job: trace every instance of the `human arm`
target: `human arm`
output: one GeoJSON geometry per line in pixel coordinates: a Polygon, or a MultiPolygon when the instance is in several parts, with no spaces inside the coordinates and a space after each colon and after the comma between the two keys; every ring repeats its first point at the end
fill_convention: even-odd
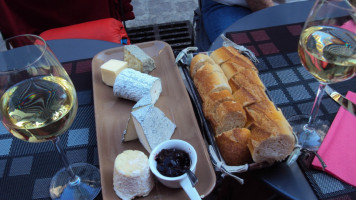
{"type": "Polygon", "coordinates": [[[253,11],[257,11],[265,8],[270,7],[274,5],[274,2],[271,0],[246,0],[246,2],[249,8],[253,11]]]}

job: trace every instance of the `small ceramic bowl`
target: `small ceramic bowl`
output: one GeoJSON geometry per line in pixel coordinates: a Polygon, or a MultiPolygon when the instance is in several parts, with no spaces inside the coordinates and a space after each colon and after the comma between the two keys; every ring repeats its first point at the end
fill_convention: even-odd
{"type": "Polygon", "coordinates": [[[163,142],[155,147],[150,154],[149,159],[149,165],[152,172],[161,183],[166,186],[172,188],[183,188],[184,190],[191,199],[201,199],[197,191],[190,181],[187,173],[176,177],[170,177],[162,175],[157,169],[157,163],[155,159],[158,154],[164,149],[171,149],[175,148],[187,152],[190,158],[191,162],[190,170],[194,173],[196,168],[197,160],[197,154],[193,146],[186,142],[182,140],[173,139],[163,142]]]}

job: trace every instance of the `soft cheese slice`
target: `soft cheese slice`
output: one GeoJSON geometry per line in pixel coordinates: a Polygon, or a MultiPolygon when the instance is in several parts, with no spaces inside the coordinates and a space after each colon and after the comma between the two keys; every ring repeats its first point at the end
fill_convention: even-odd
{"type": "Polygon", "coordinates": [[[142,73],[133,69],[127,68],[120,73],[116,78],[113,88],[114,96],[134,101],[138,101],[148,94],[151,96],[152,102],[156,102],[159,96],[162,91],[161,80],[157,77],[142,73]]]}
{"type": "Polygon", "coordinates": [[[136,110],[131,113],[133,118],[133,120],[138,137],[141,143],[145,148],[149,152],[151,152],[153,148],[162,142],[170,139],[174,132],[176,126],[171,120],[166,117],[164,113],[153,105],[148,105],[136,110]]]}
{"type": "Polygon", "coordinates": [[[134,45],[125,45],[124,48],[124,61],[128,62],[128,67],[144,73],[148,73],[154,70],[155,68],[155,64],[153,59],[149,56],[141,49],[138,46],[134,45]]]}
{"type": "MultiPolygon", "coordinates": [[[[123,134],[123,139],[121,139],[125,142],[134,140],[138,138],[134,124],[131,113],[130,116],[128,120],[127,126],[124,131],[123,134]]],[[[148,94],[142,98],[133,106],[132,111],[134,111],[145,106],[156,103],[151,101],[153,100],[152,99],[150,95],[148,94]]]]}
{"type": "Polygon", "coordinates": [[[154,182],[152,174],[150,171],[149,166],[148,158],[143,152],[136,150],[126,150],[118,155],[115,160],[114,166],[113,179],[113,183],[114,189],[117,195],[122,199],[132,199],[135,197],[143,196],[147,196],[154,187],[154,182]]]}
{"type": "Polygon", "coordinates": [[[102,80],[105,84],[109,86],[113,86],[116,78],[117,76],[120,72],[128,67],[128,63],[125,61],[118,60],[114,59],[111,59],[106,62],[100,67],[101,71],[102,80]]]}

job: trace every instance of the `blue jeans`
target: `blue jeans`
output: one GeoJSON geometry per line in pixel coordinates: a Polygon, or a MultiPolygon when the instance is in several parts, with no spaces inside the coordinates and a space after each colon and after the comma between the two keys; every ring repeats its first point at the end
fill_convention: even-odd
{"type": "Polygon", "coordinates": [[[229,6],[222,4],[216,2],[212,0],[202,0],[202,14],[205,31],[206,32],[211,43],[228,27],[239,19],[251,13],[252,11],[245,7],[235,6],[229,6]]]}

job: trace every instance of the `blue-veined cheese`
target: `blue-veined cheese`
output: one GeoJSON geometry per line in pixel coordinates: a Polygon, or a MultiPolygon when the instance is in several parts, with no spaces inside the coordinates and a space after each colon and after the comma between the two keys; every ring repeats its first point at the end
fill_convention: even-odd
{"type": "Polygon", "coordinates": [[[128,62],[128,67],[144,73],[149,73],[153,70],[155,69],[155,64],[153,59],[149,56],[141,49],[138,46],[134,45],[125,45],[124,48],[124,61],[128,62]]]}

